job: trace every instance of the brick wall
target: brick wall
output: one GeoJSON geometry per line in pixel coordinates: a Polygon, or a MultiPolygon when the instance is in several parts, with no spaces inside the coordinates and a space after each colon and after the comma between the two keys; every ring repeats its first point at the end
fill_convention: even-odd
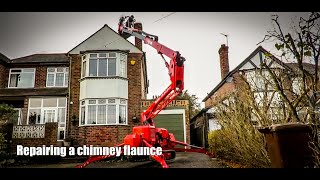
{"type": "Polygon", "coordinates": [[[46,81],[47,71],[47,67],[45,66],[37,66],[36,69],[35,84],[35,88],[45,88],[46,86],[46,81]]]}
{"type": "Polygon", "coordinates": [[[131,127],[127,126],[86,126],[82,127],[79,127],[79,131],[78,144],[82,145],[86,144],[87,145],[108,146],[114,146],[118,144],[123,143],[123,141],[126,135],[131,133],[131,127]]]}
{"type": "Polygon", "coordinates": [[[141,82],[141,77],[142,71],[141,73],[142,59],[142,54],[138,53],[130,53],[128,56],[128,62],[127,64],[128,70],[127,74],[128,80],[128,125],[132,127],[138,125],[139,123],[140,122],[135,123],[132,121],[132,117],[136,115],[139,119],[140,118],[141,108],[141,104],[142,94],[141,90],[142,86],[141,87],[142,80],[141,82]],[[136,65],[131,65],[130,61],[133,59],[136,61],[136,65]]]}
{"type": "Polygon", "coordinates": [[[231,92],[235,89],[235,83],[233,82],[226,83],[228,82],[225,83],[225,84],[221,86],[218,90],[205,101],[205,106],[206,108],[211,106],[214,105],[215,105],[224,98],[231,92]]]}
{"type": "Polygon", "coordinates": [[[50,145],[57,146],[58,144],[57,137],[57,133],[58,123],[46,123],[45,126],[45,138],[28,138],[16,139],[12,139],[12,151],[15,152],[16,152],[16,146],[18,145],[29,146],[40,146],[44,145],[48,146],[50,145]]]}
{"type": "Polygon", "coordinates": [[[71,61],[71,67],[69,73],[71,75],[70,82],[70,88],[72,89],[70,92],[70,102],[74,103],[70,104],[69,113],[69,115],[66,123],[67,125],[67,133],[66,137],[69,136],[73,138],[78,139],[79,128],[78,130],[79,123],[78,122],[73,125],[71,121],[72,116],[75,115],[78,120],[79,116],[79,105],[80,87],[80,83],[79,81],[81,77],[81,56],[79,55],[71,55],[72,60],[71,61]]]}
{"type": "Polygon", "coordinates": [[[9,85],[7,84],[8,80],[9,72],[7,67],[6,67],[2,64],[0,64],[0,88],[5,88],[9,85]]]}

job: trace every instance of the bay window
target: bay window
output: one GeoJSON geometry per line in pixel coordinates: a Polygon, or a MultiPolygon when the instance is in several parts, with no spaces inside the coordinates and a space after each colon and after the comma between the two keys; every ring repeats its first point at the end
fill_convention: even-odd
{"type": "Polygon", "coordinates": [[[94,99],[82,100],[80,104],[80,125],[127,125],[127,100],[123,99],[117,99],[111,98],[113,99],[94,99]]]}
{"type": "Polygon", "coordinates": [[[127,62],[127,55],[117,52],[107,52],[105,53],[91,53],[85,54],[82,58],[82,63],[81,71],[82,77],[101,77],[118,76],[126,78],[127,76],[126,68],[127,62]]]}

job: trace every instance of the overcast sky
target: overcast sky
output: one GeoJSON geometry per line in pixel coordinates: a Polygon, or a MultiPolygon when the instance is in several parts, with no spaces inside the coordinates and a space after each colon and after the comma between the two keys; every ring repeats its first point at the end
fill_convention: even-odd
{"type": "MultiPolygon", "coordinates": [[[[253,51],[258,47],[257,43],[261,41],[268,30],[272,30],[271,17],[272,14],[278,14],[281,24],[285,27],[289,27],[292,20],[310,14],[296,12],[292,13],[252,12],[212,12],[208,13],[200,12],[191,12],[187,13],[181,12],[150,12],[146,13],[140,12],[114,12],[110,13],[106,12],[79,12],[75,13],[71,12],[61,13],[50,12],[36,13],[29,12],[25,13],[0,13],[0,52],[12,59],[36,53],[66,53],[98,30],[105,24],[107,24],[116,31],[118,20],[121,15],[134,15],[137,21],[142,22],[144,31],[159,36],[159,42],[174,50],[178,51],[186,58],[185,67],[185,89],[199,97],[200,101],[221,81],[220,72],[219,56],[218,51],[221,45],[226,43],[226,39],[221,33],[228,34],[229,58],[230,71],[240,63],[253,51]]],[[[165,66],[161,58],[154,49],[144,43],[143,48],[147,55],[147,68],[150,85],[148,97],[150,98],[154,95],[160,95],[170,83],[165,66]]],[[[273,51],[273,44],[262,44],[262,46],[268,50],[273,51]]],[[[134,43],[134,37],[128,39],[134,43]]]]}

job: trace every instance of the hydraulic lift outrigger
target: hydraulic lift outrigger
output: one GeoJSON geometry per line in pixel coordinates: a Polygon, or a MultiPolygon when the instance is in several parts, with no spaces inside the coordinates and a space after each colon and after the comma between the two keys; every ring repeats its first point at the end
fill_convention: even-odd
{"type": "MultiPolygon", "coordinates": [[[[167,68],[168,69],[171,83],[166,89],[147,109],[147,110],[141,113],[141,119],[142,125],[140,126],[133,127],[133,133],[126,136],[123,143],[118,145],[117,147],[121,147],[128,145],[131,147],[162,147],[162,155],[150,155],[150,157],[160,163],[163,168],[169,168],[165,160],[174,159],[175,157],[175,152],[194,152],[203,153],[211,156],[213,155],[204,149],[206,148],[191,145],[186,143],[175,140],[174,135],[163,128],[156,128],[153,120],[159,113],[162,110],[178,96],[184,90],[184,64],[185,58],[182,57],[179,52],[171,49],[158,42],[158,37],[147,33],[141,30],[135,29],[133,25],[135,21],[134,16],[127,16],[119,18],[118,32],[125,40],[131,36],[141,39],[145,43],[156,49],[163,59],[167,68]],[[186,148],[175,148],[176,145],[181,145],[186,148]],[[168,63],[164,56],[170,58],[170,62],[168,63]]],[[[92,156],[83,164],[76,166],[82,168],[93,162],[113,157],[109,155],[110,156],[92,156]]]]}

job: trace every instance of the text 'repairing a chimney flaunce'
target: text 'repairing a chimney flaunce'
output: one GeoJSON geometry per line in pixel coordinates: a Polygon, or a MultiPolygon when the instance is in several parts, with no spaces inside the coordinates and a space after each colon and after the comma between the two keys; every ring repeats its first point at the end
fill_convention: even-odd
{"type": "Polygon", "coordinates": [[[222,44],[218,52],[220,57],[220,65],[221,75],[221,79],[224,79],[229,72],[229,68],[228,51],[228,46],[227,46],[224,44],[222,44]]]}

